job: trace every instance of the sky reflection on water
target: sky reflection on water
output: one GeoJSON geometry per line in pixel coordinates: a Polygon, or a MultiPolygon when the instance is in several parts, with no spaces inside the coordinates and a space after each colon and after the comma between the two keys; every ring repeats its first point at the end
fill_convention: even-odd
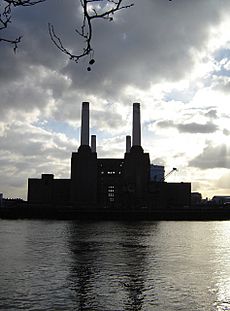
{"type": "Polygon", "coordinates": [[[115,310],[147,310],[176,310],[213,311],[230,310],[230,222],[83,222],[47,221],[14,221],[0,220],[0,270],[1,274],[0,285],[0,310],[7,310],[115,310]]]}

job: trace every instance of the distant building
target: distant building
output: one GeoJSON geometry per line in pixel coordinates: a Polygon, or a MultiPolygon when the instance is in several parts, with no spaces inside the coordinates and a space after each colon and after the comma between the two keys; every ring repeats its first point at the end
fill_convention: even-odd
{"type": "Polygon", "coordinates": [[[220,205],[227,203],[230,203],[230,196],[226,195],[215,195],[217,196],[213,196],[212,200],[211,198],[211,203],[215,204],[220,205]]]}
{"type": "Polygon", "coordinates": [[[0,207],[2,207],[3,203],[3,193],[0,193],[0,207]]]}
{"type": "Polygon", "coordinates": [[[29,178],[28,183],[28,202],[31,204],[63,206],[69,205],[77,209],[111,208],[126,209],[136,209],[144,207],[151,208],[167,208],[176,207],[178,208],[190,205],[191,183],[168,183],[164,182],[164,166],[151,166],[150,161],[149,154],[144,152],[141,141],[140,103],[133,103],[133,115],[132,146],[130,136],[126,136],[126,151],[123,158],[116,159],[108,158],[98,158],[96,150],[96,137],[92,134],[90,147],[89,142],[89,103],[85,101],[82,105],[81,134],[81,144],[77,152],[72,152],[71,165],[71,174],[70,179],[55,179],[53,174],[42,174],[42,179],[29,178]]]}
{"type": "Polygon", "coordinates": [[[32,203],[43,204],[41,203],[50,204],[69,204],[70,202],[70,179],[54,179],[54,175],[52,174],[42,174],[40,179],[34,178],[30,178],[28,184],[28,201],[32,203]]]}
{"type": "Polygon", "coordinates": [[[201,193],[197,192],[192,192],[191,195],[191,205],[200,205],[202,202],[202,197],[201,193]]]}

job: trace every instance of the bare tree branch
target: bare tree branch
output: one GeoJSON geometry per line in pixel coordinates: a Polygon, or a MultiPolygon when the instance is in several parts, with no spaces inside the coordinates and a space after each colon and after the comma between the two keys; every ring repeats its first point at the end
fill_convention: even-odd
{"type": "MultiPolygon", "coordinates": [[[[20,6],[27,7],[35,5],[42,2],[47,1],[45,0],[2,0],[2,2],[0,5],[0,31],[6,29],[9,25],[11,23],[12,13],[12,9],[20,6]]],[[[0,36],[0,42],[4,42],[13,45],[13,49],[15,53],[16,51],[20,42],[21,42],[22,36],[12,39],[0,36]]]]}
{"type": "MultiPolygon", "coordinates": [[[[133,3],[125,5],[123,4],[125,0],[83,0],[79,0],[82,7],[83,12],[83,16],[82,23],[80,29],[75,29],[76,34],[84,41],[84,47],[76,55],[72,51],[65,47],[60,37],[56,33],[53,25],[49,23],[48,26],[49,34],[51,39],[54,44],[60,51],[68,56],[70,60],[73,60],[76,64],[82,58],[87,56],[91,57],[89,63],[91,65],[96,61],[93,58],[94,51],[92,45],[93,27],[92,22],[97,19],[104,19],[109,21],[113,21],[113,15],[118,11],[132,7],[134,5],[133,3]],[[105,3],[103,7],[94,4],[97,2],[103,2],[105,3]]],[[[27,7],[35,5],[42,2],[44,2],[47,0],[0,0],[3,3],[0,3],[0,31],[6,29],[11,22],[13,9],[17,7],[27,7]]],[[[0,36],[0,42],[5,42],[5,43],[13,45],[14,52],[17,52],[18,44],[21,42],[22,36],[13,39],[6,37],[0,36]]],[[[91,67],[88,67],[87,70],[91,70],[91,67]]]]}
{"type": "Polygon", "coordinates": [[[13,45],[13,49],[14,53],[16,53],[18,46],[19,43],[21,42],[22,36],[17,37],[16,39],[12,39],[0,38],[0,42],[2,41],[13,45]]]}
{"type": "MultiPolygon", "coordinates": [[[[49,33],[52,41],[57,48],[62,52],[68,56],[70,60],[73,60],[76,64],[82,58],[89,56],[90,58],[89,64],[91,65],[96,61],[92,57],[94,51],[91,44],[92,41],[93,31],[92,21],[96,19],[105,19],[113,22],[113,15],[118,11],[132,7],[134,5],[133,3],[125,5],[123,5],[123,0],[106,0],[105,10],[101,12],[93,6],[95,2],[102,1],[104,0],[79,0],[83,10],[83,18],[82,23],[80,29],[75,29],[76,34],[82,38],[84,42],[84,48],[77,54],[73,53],[63,45],[61,38],[57,35],[52,24],[48,24],[49,33]]],[[[88,67],[87,70],[91,71],[91,67],[88,67]]]]}

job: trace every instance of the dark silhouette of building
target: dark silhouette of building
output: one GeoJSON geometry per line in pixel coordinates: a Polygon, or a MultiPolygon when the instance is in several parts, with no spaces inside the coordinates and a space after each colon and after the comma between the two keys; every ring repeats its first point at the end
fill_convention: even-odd
{"type": "Polygon", "coordinates": [[[150,161],[149,154],[144,152],[141,141],[140,103],[133,103],[133,115],[132,146],[130,136],[126,136],[126,151],[123,158],[118,159],[104,158],[97,158],[96,147],[96,139],[95,135],[91,135],[91,147],[89,144],[89,102],[83,102],[82,106],[81,129],[81,143],[78,151],[72,153],[71,164],[71,174],[70,179],[55,179],[52,174],[42,174],[42,179],[29,178],[28,183],[28,202],[31,204],[44,204],[56,206],[71,206],[77,209],[98,209],[102,208],[125,209],[147,209],[181,208],[186,206],[190,206],[191,188],[191,183],[168,183],[163,180],[152,180],[150,177],[150,161]]]}

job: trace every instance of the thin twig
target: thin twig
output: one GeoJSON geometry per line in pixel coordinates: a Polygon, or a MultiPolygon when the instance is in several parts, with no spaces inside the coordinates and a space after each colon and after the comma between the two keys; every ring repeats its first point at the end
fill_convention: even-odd
{"type": "Polygon", "coordinates": [[[72,53],[71,51],[66,48],[62,42],[62,40],[56,33],[53,25],[49,23],[48,26],[49,32],[51,39],[54,44],[58,49],[69,57],[69,59],[74,61],[77,63],[82,58],[88,56],[91,58],[90,63],[94,63],[94,60],[92,60],[92,56],[94,51],[91,44],[92,41],[93,31],[92,21],[96,19],[105,19],[111,21],[114,19],[111,15],[114,15],[118,11],[132,7],[134,5],[133,3],[126,5],[122,5],[123,0],[106,0],[108,4],[112,5],[112,7],[104,12],[100,13],[94,8],[89,7],[88,4],[92,4],[96,0],[79,0],[83,10],[83,18],[82,23],[80,29],[75,29],[76,34],[82,38],[85,44],[82,50],[77,54],[72,53]]]}
{"type": "MultiPolygon", "coordinates": [[[[42,2],[44,2],[47,0],[2,0],[2,4],[0,4],[0,8],[3,4],[3,7],[1,11],[0,9],[0,31],[6,29],[9,25],[11,23],[12,13],[12,9],[20,6],[27,7],[35,5],[42,2]]],[[[22,36],[16,37],[18,38],[13,39],[2,37],[0,35],[0,42],[4,42],[8,44],[12,44],[13,46],[13,51],[16,53],[18,46],[19,43],[21,42],[22,36]]]]}

